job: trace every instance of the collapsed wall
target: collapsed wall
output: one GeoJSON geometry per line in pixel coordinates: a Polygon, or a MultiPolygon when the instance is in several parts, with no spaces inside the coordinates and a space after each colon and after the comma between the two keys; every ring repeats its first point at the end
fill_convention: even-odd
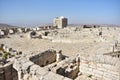
{"type": "MultiPolygon", "coordinates": [[[[55,73],[63,76],[66,77],[73,79],[74,79],[79,75],[77,75],[79,71],[79,66],[77,62],[72,62],[74,63],[67,61],[68,62],[64,61],[64,63],[60,63],[59,60],[62,60],[62,58],[60,54],[59,54],[54,50],[48,50],[46,51],[41,53],[37,55],[30,57],[30,61],[31,61],[40,66],[41,67],[46,67],[47,65],[47,70],[50,71],[52,71],[54,69],[53,73],[54,71],[55,73]],[[71,64],[71,65],[68,64],[72,63],[71,64]],[[50,68],[51,67],[53,68],[50,68]]],[[[60,52],[61,54],[61,51],[60,52]]]]}
{"type": "Polygon", "coordinates": [[[56,73],[57,74],[61,75],[65,77],[67,77],[71,79],[75,79],[78,75],[79,71],[79,61],[75,59],[71,59],[67,58],[66,59],[56,64],[49,65],[47,68],[49,68],[49,70],[56,73]]]}
{"type": "MultiPolygon", "coordinates": [[[[61,60],[61,55],[59,54],[58,56],[58,53],[54,50],[48,50],[46,51],[45,51],[41,53],[27,58],[28,57],[24,57],[16,58],[14,61],[13,67],[17,70],[18,74],[18,80],[56,80],[54,79],[59,80],[70,80],[75,79],[78,75],[79,69],[79,65],[77,61],[75,60],[67,59],[60,61],[58,60],[61,60]]],[[[61,52],[60,50],[59,52],[61,52]]]]}
{"type": "MultiPolygon", "coordinates": [[[[48,71],[44,69],[38,65],[35,64],[28,60],[27,60],[21,64],[20,63],[18,67],[18,64],[15,64],[13,65],[16,70],[18,71],[18,75],[19,79],[17,80],[56,80],[54,79],[59,80],[72,80],[70,79],[69,79],[60,75],[57,74],[50,71],[48,71]]],[[[15,63],[18,63],[22,61],[17,61],[17,59],[15,63]]]]}
{"type": "Polygon", "coordinates": [[[14,60],[14,62],[13,67],[17,70],[18,74],[18,80],[56,80],[54,79],[59,80],[72,80],[68,78],[57,74],[51,71],[50,71],[43,68],[49,64],[54,63],[56,60],[56,51],[52,50],[47,50],[49,51],[46,51],[42,53],[28,58],[22,57],[14,60]]]}

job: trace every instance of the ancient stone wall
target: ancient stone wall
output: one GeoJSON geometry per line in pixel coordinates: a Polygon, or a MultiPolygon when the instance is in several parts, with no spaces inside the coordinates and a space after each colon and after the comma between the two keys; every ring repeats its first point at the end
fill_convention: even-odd
{"type": "Polygon", "coordinates": [[[7,64],[1,67],[0,68],[0,80],[18,80],[18,75],[16,70],[12,67],[12,63],[7,63],[7,64]]]}
{"type": "Polygon", "coordinates": [[[1,67],[0,68],[0,80],[68,80],[75,79],[80,76],[79,73],[81,73],[87,75],[92,79],[107,80],[120,80],[120,59],[118,58],[106,55],[94,55],[86,57],[82,56],[79,56],[73,59],[71,58],[67,58],[64,60],[56,62],[57,56],[57,52],[54,50],[48,50],[39,54],[31,56],[26,57],[24,56],[14,58],[13,63],[12,62],[8,62],[8,63],[1,67]]]}
{"type": "MultiPolygon", "coordinates": [[[[120,65],[119,67],[120,62],[117,58],[116,62],[111,62],[113,61],[112,57],[111,59],[106,57],[106,58],[105,60],[105,56],[102,58],[103,57],[99,58],[104,60],[101,62],[89,60],[87,59],[89,58],[85,59],[85,57],[81,57],[80,68],[79,67],[81,73],[82,72],[84,74],[88,74],[91,78],[93,76],[98,78],[102,80],[120,80],[120,65]],[[107,60],[108,58],[109,60],[110,61],[107,60]],[[109,63],[110,62],[112,63],[109,63]]],[[[102,60],[97,59],[100,61],[102,60]]]]}
{"type": "Polygon", "coordinates": [[[21,59],[17,59],[13,60],[15,61],[13,65],[13,66],[18,72],[18,80],[72,80],[68,78],[57,74],[53,72],[47,70],[42,67],[40,67],[40,66],[35,64],[31,61],[27,59],[23,58],[19,58],[21,59]]]}

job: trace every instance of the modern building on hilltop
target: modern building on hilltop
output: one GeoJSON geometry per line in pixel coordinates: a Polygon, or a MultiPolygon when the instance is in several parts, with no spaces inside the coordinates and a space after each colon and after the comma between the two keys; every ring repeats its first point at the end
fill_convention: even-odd
{"type": "Polygon", "coordinates": [[[68,23],[68,19],[62,16],[60,17],[58,17],[54,18],[53,22],[53,26],[56,26],[58,28],[62,28],[66,27],[68,23]]]}

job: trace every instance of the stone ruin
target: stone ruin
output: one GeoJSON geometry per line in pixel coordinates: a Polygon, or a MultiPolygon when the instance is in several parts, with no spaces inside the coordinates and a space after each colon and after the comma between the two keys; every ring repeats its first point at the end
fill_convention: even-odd
{"type": "MultiPolygon", "coordinates": [[[[79,54],[75,57],[67,57],[64,55],[62,55],[62,51],[57,51],[53,49],[48,50],[41,52],[40,52],[37,54],[24,55],[21,51],[18,51],[11,48],[8,48],[6,45],[2,44],[0,46],[0,80],[81,80],[81,76],[85,75],[88,78],[83,80],[120,80],[120,57],[119,44],[117,41],[114,46],[114,49],[117,49],[117,51],[113,50],[113,52],[106,53],[98,55],[91,55],[87,56],[79,55],[79,54]]],[[[9,34],[3,30],[0,30],[0,38],[4,38],[6,36],[10,34],[10,35],[18,33],[30,32],[29,35],[30,38],[41,38],[39,39],[46,38],[51,39],[54,41],[55,38],[64,40],[63,42],[67,40],[65,39],[73,39],[68,35],[70,35],[74,36],[73,32],[77,32],[81,33],[82,28],[71,28],[73,29],[72,31],[68,31],[67,28],[63,31],[59,32],[58,30],[53,30],[52,32],[46,31],[41,32],[40,34],[36,32],[40,30],[41,29],[36,28],[33,30],[29,30],[21,28],[19,28],[17,29],[12,31],[12,29],[9,30],[9,34]],[[52,39],[51,37],[52,34],[52,39]]],[[[93,35],[95,36],[100,36],[100,38],[104,38],[101,29],[99,29],[100,31],[96,34],[93,35]]],[[[92,30],[88,30],[91,32],[92,34],[92,30]]],[[[86,34],[85,31],[82,33],[86,34]]],[[[72,40],[75,42],[78,42],[74,40],[72,40]]],[[[78,40],[80,39],[76,38],[74,39],[78,39],[78,40]]],[[[46,26],[45,28],[42,29],[46,29],[46,26]]],[[[77,38],[79,36],[78,34],[77,38]]]]}
{"type": "Polygon", "coordinates": [[[6,29],[0,29],[0,38],[10,38],[7,36],[20,33],[25,33],[30,31],[29,28],[10,28],[6,29]]]}
{"type": "Polygon", "coordinates": [[[28,56],[30,57],[23,56],[19,57],[17,56],[13,58],[9,58],[9,59],[5,61],[7,62],[3,64],[0,68],[0,80],[46,80],[51,79],[49,80],[54,80],[54,78],[55,76],[57,80],[70,80],[76,78],[79,71],[79,62],[76,62],[76,60],[72,60],[68,59],[63,55],[62,55],[61,51],[58,52],[54,50],[48,50],[46,51],[45,51],[41,53],[34,55],[28,56]]]}
{"type": "MultiPolygon", "coordinates": [[[[18,74],[17,69],[16,71],[13,67],[13,63],[11,62],[7,62],[4,66],[0,66],[0,80],[18,80],[18,74]]],[[[0,60],[0,62],[1,62],[1,61],[0,60]]]]}
{"type": "Polygon", "coordinates": [[[90,56],[87,58],[83,57],[85,56],[80,56],[80,55],[75,58],[70,58],[66,57],[60,53],[62,52],[60,51],[58,51],[50,49],[50,50],[45,51],[35,55],[35,54],[29,56],[25,56],[17,57],[11,59],[5,64],[1,67],[0,68],[0,80],[56,80],[79,80],[81,75],[85,75],[89,77],[90,79],[95,80],[93,79],[102,80],[119,80],[120,78],[120,71],[119,73],[120,67],[120,62],[119,58],[117,58],[105,55],[100,55],[90,56]]]}
{"type": "Polygon", "coordinates": [[[31,28],[12,28],[0,29],[0,39],[3,38],[10,38],[9,35],[17,34],[28,33],[29,33],[28,37],[30,38],[34,38],[35,40],[35,38],[42,39],[42,36],[46,36],[48,33],[48,31],[46,31],[42,34],[38,34],[37,32],[39,31],[46,30],[50,30],[54,29],[53,26],[39,26],[41,27],[31,28]]]}
{"type": "Polygon", "coordinates": [[[19,80],[28,80],[26,79],[31,80],[54,80],[56,78],[58,80],[69,80],[74,79],[78,76],[79,68],[79,64],[80,60],[78,61],[74,59],[75,60],[68,59],[60,53],[55,51],[56,50],[49,50],[45,51],[39,54],[32,56],[27,59],[26,57],[26,59],[24,58],[15,59],[15,61],[13,65],[13,66],[18,72],[18,76],[19,80]],[[62,55],[57,55],[60,54],[62,55]]]}
{"type": "Polygon", "coordinates": [[[42,35],[41,34],[37,34],[37,32],[33,31],[31,31],[29,36],[30,38],[34,38],[35,40],[35,38],[42,39],[42,35]]]}
{"type": "Polygon", "coordinates": [[[119,80],[120,78],[120,71],[119,73],[120,68],[119,63],[120,65],[120,60],[118,58],[114,58],[110,56],[98,55],[96,56],[90,58],[92,59],[88,58],[90,59],[85,59],[85,57],[81,57],[80,68],[80,72],[81,70],[82,74],[88,74],[88,76],[92,78],[96,77],[97,79],[104,80],[119,80]]]}
{"type": "Polygon", "coordinates": [[[18,74],[17,69],[16,71],[13,67],[13,61],[9,60],[10,59],[11,59],[18,56],[22,54],[22,52],[20,51],[15,50],[11,48],[9,48],[3,44],[1,44],[0,47],[0,80],[18,80],[18,74]]]}

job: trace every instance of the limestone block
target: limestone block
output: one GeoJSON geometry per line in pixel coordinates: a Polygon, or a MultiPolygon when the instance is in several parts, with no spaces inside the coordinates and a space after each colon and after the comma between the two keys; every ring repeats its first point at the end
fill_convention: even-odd
{"type": "Polygon", "coordinates": [[[87,72],[89,68],[87,67],[80,67],[80,72],[84,72],[85,74],[87,72]]]}
{"type": "Polygon", "coordinates": [[[29,75],[28,73],[24,75],[23,80],[29,80],[30,78],[30,73],[29,75]]]}
{"type": "Polygon", "coordinates": [[[97,63],[97,68],[99,68],[103,67],[101,63],[97,63]]]}
{"type": "Polygon", "coordinates": [[[112,65],[106,64],[102,64],[103,68],[107,69],[108,71],[108,69],[111,70],[112,69],[112,65]]]}
{"type": "Polygon", "coordinates": [[[9,33],[12,34],[14,33],[14,30],[10,29],[9,28],[9,33]]]}
{"type": "Polygon", "coordinates": [[[23,32],[22,28],[18,28],[17,30],[20,34],[21,33],[23,32]]]}
{"type": "Polygon", "coordinates": [[[94,73],[99,75],[103,75],[103,71],[97,70],[98,69],[93,69],[93,71],[94,73]]]}
{"type": "Polygon", "coordinates": [[[99,74],[94,73],[96,74],[94,74],[95,77],[102,78],[103,76],[99,74]]]}
{"type": "Polygon", "coordinates": [[[91,71],[87,71],[83,74],[92,75],[96,74],[95,73],[91,71]]]}
{"type": "Polygon", "coordinates": [[[113,80],[120,79],[119,75],[109,74],[111,73],[105,72],[104,73],[103,77],[113,79],[113,80]]]}
{"type": "Polygon", "coordinates": [[[58,66],[54,68],[53,67],[52,72],[57,73],[57,70],[61,67],[58,66]]]}
{"type": "Polygon", "coordinates": [[[43,79],[38,79],[40,78],[35,75],[32,75],[29,80],[41,80],[43,79]]]}
{"type": "Polygon", "coordinates": [[[88,71],[93,72],[93,68],[91,68],[89,67],[88,71]]]}
{"type": "Polygon", "coordinates": [[[1,36],[5,35],[4,31],[0,31],[0,35],[3,35],[1,36]]]}
{"type": "Polygon", "coordinates": [[[97,69],[104,72],[105,71],[107,71],[107,69],[103,67],[97,67],[97,69]]]}
{"type": "Polygon", "coordinates": [[[63,76],[56,74],[52,72],[50,72],[44,76],[43,77],[44,80],[63,80],[65,78],[63,76]]]}
{"type": "Polygon", "coordinates": [[[113,80],[113,79],[105,77],[103,77],[103,80],[113,80]]]}
{"type": "Polygon", "coordinates": [[[95,63],[91,63],[89,66],[90,68],[97,69],[97,64],[95,63]]]}
{"type": "Polygon", "coordinates": [[[56,61],[58,62],[62,60],[62,54],[58,53],[56,53],[56,61]]]}
{"type": "Polygon", "coordinates": [[[106,72],[110,74],[116,75],[120,75],[120,73],[116,71],[107,70],[106,72]]]}
{"type": "Polygon", "coordinates": [[[21,67],[23,71],[23,73],[29,73],[30,71],[30,66],[34,64],[33,62],[29,61],[28,62],[22,63],[21,62],[22,66],[21,67]]]}
{"type": "Polygon", "coordinates": [[[37,70],[39,70],[37,69],[41,67],[39,66],[34,64],[34,66],[33,64],[30,68],[30,74],[35,75],[37,70]]]}
{"type": "Polygon", "coordinates": [[[118,61],[120,65],[120,60],[118,58],[114,57],[111,58],[113,59],[109,61],[111,61],[113,65],[117,65],[116,64],[118,61]]]}
{"type": "Polygon", "coordinates": [[[36,74],[36,75],[40,75],[43,76],[49,73],[48,72],[48,71],[43,69],[43,67],[42,69],[41,67],[37,69],[36,74]]]}
{"type": "Polygon", "coordinates": [[[115,65],[114,70],[117,69],[115,70],[120,71],[120,61],[116,62],[115,65]]]}
{"type": "Polygon", "coordinates": [[[88,67],[90,65],[86,63],[80,63],[80,66],[83,67],[88,67]]]}
{"type": "Polygon", "coordinates": [[[13,66],[13,68],[17,70],[17,71],[21,70],[21,64],[16,60],[15,59],[13,66]]]}

